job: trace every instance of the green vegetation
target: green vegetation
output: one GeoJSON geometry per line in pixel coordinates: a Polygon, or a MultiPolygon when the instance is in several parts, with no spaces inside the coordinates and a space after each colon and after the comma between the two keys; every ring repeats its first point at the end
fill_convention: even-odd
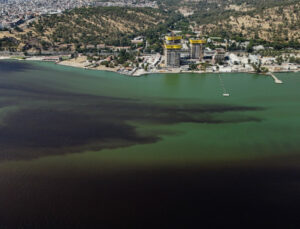
{"type": "Polygon", "coordinates": [[[134,61],[135,57],[135,55],[132,55],[134,54],[128,52],[125,50],[121,50],[118,56],[117,62],[120,64],[124,64],[125,62],[129,60],[134,61]]]}
{"type": "MultiPolygon", "coordinates": [[[[220,37],[224,39],[231,39],[237,41],[228,47],[229,51],[244,49],[251,53],[255,45],[263,45],[278,50],[286,50],[287,48],[300,49],[300,0],[201,0],[197,1],[189,0],[184,1],[176,0],[158,0],[159,9],[147,8],[105,7],[89,7],[79,8],[67,11],[60,15],[43,16],[31,24],[28,29],[17,27],[11,31],[12,36],[0,39],[0,49],[28,52],[33,50],[39,52],[43,50],[52,51],[63,51],[83,53],[98,53],[99,49],[114,52],[112,46],[128,46],[132,50],[138,48],[148,53],[163,52],[163,45],[162,35],[172,30],[179,30],[184,38],[195,35],[195,31],[200,31],[200,35],[220,37]],[[131,44],[131,39],[140,35],[145,37],[145,42],[141,44],[131,44]],[[247,40],[251,42],[246,48],[240,48],[239,43],[247,40]],[[183,12],[189,12],[183,17],[183,12]]],[[[206,44],[212,48],[218,47],[211,44],[206,44]]]]}
{"type": "Polygon", "coordinates": [[[23,56],[12,56],[9,58],[13,59],[24,60],[26,58],[23,56]]]}
{"type": "Polygon", "coordinates": [[[162,53],[163,51],[163,45],[162,47],[163,42],[161,38],[163,34],[165,34],[169,31],[173,29],[176,29],[175,24],[178,22],[182,21],[184,18],[181,14],[175,13],[171,11],[167,11],[169,12],[164,12],[165,16],[168,15],[164,22],[160,22],[157,26],[144,31],[139,34],[142,35],[146,37],[149,45],[147,49],[146,48],[146,52],[151,52],[151,50],[162,53]]]}
{"type": "MultiPolygon", "coordinates": [[[[199,30],[204,35],[217,36],[238,41],[248,40],[253,39],[254,45],[261,44],[267,45],[278,50],[289,47],[299,49],[300,47],[300,0],[230,0],[220,0],[210,1],[202,0],[196,1],[160,0],[173,6],[177,4],[177,9],[184,8],[189,9],[193,14],[184,19],[189,23],[177,23],[178,25],[183,24],[188,24],[193,26],[195,30],[199,30]],[[248,23],[247,25],[240,21],[244,17],[248,23]],[[247,18],[249,17],[257,23],[253,23],[247,18]],[[263,29],[262,25],[268,26],[263,29]]],[[[187,34],[186,27],[180,28],[187,34]]]]}
{"type": "Polygon", "coordinates": [[[191,63],[189,66],[189,70],[197,70],[198,69],[198,65],[194,63],[191,63]]]}
{"type": "Polygon", "coordinates": [[[300,58],[298,57],[293,56],[289,58],[289,62],[292,63],[300,64],[300,58]]]}
{"type": "Polygon", "coordinates": [[[269,71],[268,68],[260,66],[262,65],[260,60],[258,64],[252,63],[252,66],[255,72],[259,74],[262,73],[263,73],[263,74],[268,72],[269,71]]]}
{"type": "Polygon", "coordinates": [[[203,71],[206,71],[207,68],[211,66],[211,64],[207,63],[202,63],[199,65],[201,65],[200,69],[203,71]]]}
{"type": "Polygon", "coordinates": [[[17,51],[18,44],[19,44],[18,40],[17,40],[14,38],[9,37],[5,37],[1,39],[0,40],[0,50],[3,51],[3,50],[8,51],[17,51]]]}
{"type": "Polygon", "coordinates": [[[66,12],[60,15],[52,15],[40,17],[38,21],[33,22],[29,27],[29,31],[23,32],[15,30],[16,36],[23,45],[22,51],[26,51],[30,49],[43,50],[62,50],[66,51],[91,52],[97,51],[97,45],[102,44],[109,46],[131,46],[131,39],[138,35],[149,35],[150,50],[161,51],[161,45],[158,41],[159,36],[176,20],[178,20],[178,14],[171,15],[158,9],[146,8],[107,7],[89,7],[87,8],[77,8],[66,12]]]}
{"type": "Polygon", "coordinates": [[[215,32],[223,34],[226,32],[227,37],[231,37],[240,34],[240,36],[255,40],[256,43],[263,44],[278,50],[287,48],[288,47],[299,49],[300,47],[300,36],[299,32],[300,28],[300,6],[299,1],[283,1],[285,2],[278,1],[277,7],[270,8],[271,4],[268,8],[263,8],[255,9],[250,12],[244,13],[242,15],[233,17],[228,21],[224,21],[219,24],[215,32]],[[247,20],[247,26],[238,22],[244,19],[247,20]]]}

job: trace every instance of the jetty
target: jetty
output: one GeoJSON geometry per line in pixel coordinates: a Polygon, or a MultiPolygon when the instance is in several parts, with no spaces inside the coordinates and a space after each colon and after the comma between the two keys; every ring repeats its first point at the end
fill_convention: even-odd
{"type": "Polygon", "coordinates": [[[276,77],[272,72],[269,72],[269,74],[274,80],[274,82],[278,84],[282,84],[283,82],[276,77]]]}

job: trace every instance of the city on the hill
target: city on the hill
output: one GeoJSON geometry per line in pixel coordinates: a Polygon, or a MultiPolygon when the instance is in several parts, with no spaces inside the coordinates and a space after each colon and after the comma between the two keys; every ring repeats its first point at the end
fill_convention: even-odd
{"type": "Polygon", "coordinates": [[[42,15],[53,14],[60,14],[66,10],[83,7],[90,6],[105,6],[107,7],[112,6],[125,7],[123,6],[132,7],[148,7],[157,8],[157,2],[153,1],[143,0],[145,1],[127,0],[98,1],[94,0],[57,0],[53,1],[41,0],[32,0],[28,1],[20,0],[0,0],[0,29],[12,28],[19,25],[27,22],[34,18],[42,15]]]}
{"type": "Polygon", "coordinates": [[[2,0],[0,3],[0,29],[11,28],[15,26],[19,25],[29,20],[38,16],[49,14],[59,14],[66,10],[74,8],[79,7],[87,6],[91,4],[91,0],[82,0],[78,1],[68,0],[54,0],[56,1],[38,0],[27,1],[21,0],[2,0]]]}

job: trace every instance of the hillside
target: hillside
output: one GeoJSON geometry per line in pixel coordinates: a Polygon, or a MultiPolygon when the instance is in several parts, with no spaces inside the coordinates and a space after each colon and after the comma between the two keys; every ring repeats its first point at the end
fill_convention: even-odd
{"type": "Polygon", "coordinates": [[[273,7],[291,4],[299,2],[299,0],[158,0],[159,7],[166,9],[170,9],[181,12],[186,12],[187,14],[186,16],[194,15],[194,19],[199,23],[207,23],[209,18],[210,22],[211,22],[218,18],[226,16],[229,14],[235,14],[255,10],[265,9],[273,7]]]}
{"type": "Polygon", "coordinates": [[[194,31],[200,32],[204,36],[217,36],[229,38],[249,39],[253,39],[279,43],[300,43],[300,0],[186,0],[182,1],[178,0],[159,0],[160,7],[165,8],[169,8],[184,15],[185,19],[175,25],[176,29],[184,31],[184,33],[190,33],[194,31]]]}
{"type": "MultiPolygon", "coordinates": [[[[204,25],[198,24],[195,27],[196,30],[200,30],[204,34],[211,34],[211,35],[232,37],[237,36],[249,39],[259,39],[271,42],[300,42],[300,3],[296,3],[294,4],[290,4],[258,10],[249,10],[242,14],[232,15],[224,20],[220,20],[214,23],[209,23],[204,25]]],[[[237,5],[235,9],[239,12],[243,9],[247,9],[246,7],[238,8],[237,5]]],[[[233,4],[231,9],[234,7],[233,4]]]]}
{"type": "MultiPolygon", "coordinates": [[[[95,7],[93,8],[80,8],[69,11],[59,15],[44,16],[32,23],[27,27],[14,29],[12,32],[1,32],[0,37],[9,37],[12,40],[10,48],[24,51],[40,49],[47,50],[55,49],[56,50],[74,50],[76,48],[102,44],[119,46],[120,45],[129,45],[130,38],[137,34],[145,32],[152,29],[153,30],[162,24],[167,23],[168,15],[157,9],[145,8],[131,8],[109,7],[95,7]]],[[[7,38],[2,41],[2,47],[7,47],[7,38]]],[[[0,44],[1,49],[1,41],[0,44]]]]}
{"type": "Polygon", "coordinates": [[[0,50],[35,52],[40,50],[53,51],[79,51],[106,45],[121,46],[130,46],[130,41],[134,36],[145,35],[152,50],[162,52],[162,42],[160,37],[169,30],[181,30],[183,34],[193,35],[197,32],[204,36],[219,36],[225,38],[233,38],[238,40],[253,39],[259,42],[266,42],[273,43],[272,47],[291,47],[300,48],[300,0],[183,0],[158,0],[159,9],[147,8],[112,7],[99,7],[79,8],[67,11],[59,15],[42,16],[28,25],[23,25],[9,31],[0,31],[0,50]]]}

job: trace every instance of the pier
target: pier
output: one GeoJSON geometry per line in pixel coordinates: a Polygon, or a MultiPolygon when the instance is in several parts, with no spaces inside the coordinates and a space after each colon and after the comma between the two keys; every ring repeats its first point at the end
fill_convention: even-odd
{"type": "Polygon", "coordinates": [[[276,77],[272,72],[269,72],[269,74],[274,80],[274,82],[278,84],[282,84],[283,82],[276,77]]]}

